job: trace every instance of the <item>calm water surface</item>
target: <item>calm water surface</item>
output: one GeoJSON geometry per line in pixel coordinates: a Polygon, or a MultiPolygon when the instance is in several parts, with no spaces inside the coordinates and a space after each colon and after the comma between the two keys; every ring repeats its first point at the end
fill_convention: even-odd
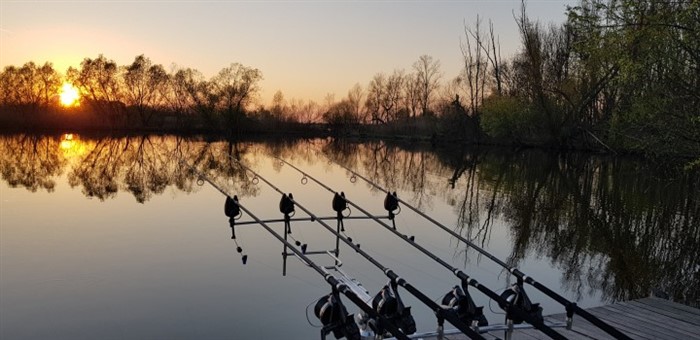
{"type": "MultiPolygon", "coordinates": [[[[0,339],[80,339],[275,338],[304,339],[317,338],[319,330],[307,322],[307,306],[331,290],[317,273],[290,257],[286,264],[287,276],[283,276],[282,246],[258,225],[237,228],[237,245],[230,237],[229,223],[223,213],[224,196],[207,184],[199,186],[196,177],[181,162],[194,165],[262,218],[279,218],[279,194],[243,171],[228,155],[255,169],[316,214],[330,216],[332,195],[312,182],[302,185],[300,174],[274,160],[276,156],[288,160],[374,213],[383,214],[383,194],[361,181],[351,182],[348,172],[328,160],[334,160],[372,179],[443,223],[568,298],[585,307],[647,296],[653,288],[665,292],[674,300],[700,306],[700,211],[698,174],[689,173],[660,173],[635,160],[576,154],[552,154],[533,150],[517,152],[491,149],[449,150],[381,143],[342,143],[326,140],[287,142],[232,142],[168,136],[92,137],[69,134],[57,136],[9,135],[0,137],[0,207],[0,339]],[[238,244],[249,257],[245,266],[236,250],[238,244]]],[[[368,252],[431,297],[438,299],[458,282],[453,275],[376,224],[358,220],[346,221],[347,233],[368,252]]],[[[501,268],[404,208],[395,221],[400,231],[415,236],[418,243],[498,292],[513,281],[501,268]]],[[[359,279],[373,294],[385,284],[385,275],[347,247],[339,247],[344,270],[359,279]]],[[[334,249],[335,238],[318,224],[294,223],[293,235],[314,250],[334,249]]],[[[435,329],[433,313],[405,292],[403,297],[413,308],[420,332],[435,329]]],[[[476,303],[484,306],[491,323],[503,322],[496,303],[474,291],[476,303]]],[[[543,305],[545,314],[562,313],[564,308],[530,288],[530,297],[543,305]]],[[[319,325],[309,307],[309,318],[314,325],[319,325]]],[[[330,264],[329,258],[317,258],[323,264],[330,264]]],[[[348,301],[351,312],[358,310],[348,301]]]]}

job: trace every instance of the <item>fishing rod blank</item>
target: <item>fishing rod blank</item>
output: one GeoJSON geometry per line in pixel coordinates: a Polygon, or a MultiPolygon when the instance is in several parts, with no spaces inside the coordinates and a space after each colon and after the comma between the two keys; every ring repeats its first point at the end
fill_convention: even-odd
{"type": "MultiPolygon", "coordinates": [[[[387,276],[394,291],[398,286],[402,287],[427,306],[436,314],[438,322],[439,329],[443,328],[445,319],[464,334],[473,339],[484,339],[481,335],[474,330],[466,323],[460,319],[456,312],[452,309],[446,309],[442,307],[398,275],[389,268],[383,265],[366,252],[360,248],[360,244],[355,244],[351,240],[335,230],[329,225],[323,221],[316,218],[316,215],[297,202],[292,199],[293,203],[311,217],[315,221],[320,224],[354,250],[383,272],[387,276]]],[[[262,181],[282,195],[286,194],[273,184],[253,170],[236,159],[229,155],[232,160],[236,162],[243,168],[255,176],[254,178],[262,181]]],[[[407,315],[399,315],[399,320],[415,333],[415,323],[410,315],[410,306],[401,311],[407,315]]],[[[397,301],[401,298],[397,296],[397,301]]]]}
{"type": "MultiPolygon", "coordinates": [[[[244,212],[257,222],[279,241],[291,249],[300,260],[320,274],[332,286],[332,292],[317,301],[315,312],[324,325],[321,332],[322,339],[332,331],[337,338],[344,337],[350,340],[360,340],[360,334],[353,315],[348,313],[338,295],[343,294],[360,308],[364,312],[381,321],[381,326],[389,330],[395,338],[405,340],[410,340],[396,325],[369,306],[350,288],[322,267],[318,265],[276,232],[240,203],[237,196],[232,197],[225,191],[202,174],[198,174],[199,178],[207,182],[220,192],[226,197],[225,211],[227,215],[240,216],[244,212]]],[[[191,167],[193,171],[197,171],[191,167]]]]}
{"type": "MultiPolygon", "coordinates": [[[[347,203],[351,205],[366,215],[370,217],[376,222],[426,255],[449,270],[461,280],[463,284],[463,288],[466,292],[467,285],[473,286],[493,300],[497,301],[500,307],[506,311],[507,321],[517,323],[526,321],[547,335],[554,339],[567,339],[544,323],[541,313],[541,309],[538,304],[531,304],[523,290],[518,291],[514,295],[506,297],[499,295],[465,273],[461,270],[453,266],[415,242],[415,239],[399,232],[393,227],[376,218],[370,213],[358,205],[347,199],[347,203]],[[519,306],[513,303],[517,301],[524,302],[519,306]],[[535,314],[528,308],[530,307],[534,308],[535,314]]],[[[277,159],[293,168],[305,177],[310,179],[332,193],[336,193],[334,190],[307,173],[290,163],[278,157],[277,159]]]]}
{"type": "Polygon", "coordinates": [[[565,307],[567,316],[567,329],[571,329],[574,313],[579,315],[602,330],[618,339],[631,339],[631,338],[605,322],[581,308],[574,302],[570,301],[547,287],[536,281],[532,277],[525,274],[518,269],[509,265],[472,242],[434,219],[396,196],[396,192],[392,193],[369,179],[361,175],[349,168],[337,162],[326,156],[329,160],[352,174],[351,180],[358,177],[375,188],[387,194],[387,199],[394,200],[402,204],[459,240],[463,242],[478,252],[490,259],[510,272],[517,278],[519,286],[522,287],[522,283],[526,282],[556,301],[565,307]]]}

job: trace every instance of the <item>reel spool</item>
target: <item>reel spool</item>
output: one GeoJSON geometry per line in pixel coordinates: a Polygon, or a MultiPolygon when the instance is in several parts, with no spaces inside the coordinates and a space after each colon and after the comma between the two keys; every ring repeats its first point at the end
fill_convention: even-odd
{"type": "Polygon", "coordinates": [[[325,338],[325,335],[332,332],[336,339],[345,338],[349,340],[361,340],[359,329],[355,323],[353,315],[348,313],[341,301],[339,295],[332,293],[320,298],[316,303],[314,307],[314,313],[323,325],[322,331],[322,338],[325,338]]]}
{"type": "MultiPolygon", "coordinates": [[[[375,311],[390,322],[394,324],[406,334],[413,334],[417,330],[415,321],[410,311],[411,307],[405,307],[394,285],[385,285],[375,296],[372,301],[372,306],[375,311]]],[[[376,330],[378,334],[382,334],[385,330],[380,329],[376,330]]]]}
{"type": "Polygon", "coordinates": [[[475,303],[466,289],[464,290],[459,286],[454,286],[454,288],[443,297],[442,304],[455,310],[460,320],[469,325],[473,325],[475,324],[480,327],[488,325],[488,322],[483,313],[483,307],[476,307],[475,303]]]}
{"type": "MultiPolygon", "coordinates": [[[[539,303],[532,303],[521,284],[516,283],[504,291],[500,296],[512,306],[519,308],[536,320],[543,322],[543,314],[542,316],[543,309],[539,303]]],[[[512,315],[507,314],[507,318],[510,318],[514,324],[520,324],[524,321],[522,318],[512,315]]],[[[499,306],[503,309],[507,311],[508,306],[504,306],[499,303],[499,306]]]]}

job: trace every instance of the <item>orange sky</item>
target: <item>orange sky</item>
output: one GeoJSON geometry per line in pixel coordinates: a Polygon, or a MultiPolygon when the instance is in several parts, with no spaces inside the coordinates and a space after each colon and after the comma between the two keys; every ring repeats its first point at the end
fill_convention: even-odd
{"type": "MultiPolygon", "coordinates": [[[[512,54],[519,42],[512,12],[520,6],[518,1],[210,1],[4,1],[0,2],[0,67],[23,64],[28,61],[53,62],[56,69],[63,73],[70,66],[77,66],[84,57],[94,58],[101,53],[121,65],[130,64],[137,55],[143,54],[169,69],[174,64],[199,70],[208,78],[233,61],[260,69],[263,73],[261,101],[266,104],[277,90],[282,90],[286,99],[301,98],[322,102],[326,94],[334,93],[339,100],[356,82],[365,87],[373,75],[379,72],[391,72],[395,69],[410,69],[411,65],[420,55],[427,54],[441,61],[444,79],[455,77],[461,68],[460,40],[463,35],[463,22],[472,23],[478,14],[493,20],[500,38],[504,55],[512,54]]],[[[527,8],[531,16],[546,22],[565,20],[565,6],[573,1],[530,1],[527,8]]]]}

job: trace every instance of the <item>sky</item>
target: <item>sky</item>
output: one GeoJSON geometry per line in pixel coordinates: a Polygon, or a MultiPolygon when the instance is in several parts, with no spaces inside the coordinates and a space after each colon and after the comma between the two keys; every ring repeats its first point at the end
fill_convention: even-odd
{"type": "MultiPolygon", "coordinates": [[[[519,9],[520,1],[314,1],[310,0],[264,1],[207,0],[201,1],[140,1],[130,0],[96,1],[65,0],[26,1],[0,0],[0,68],[10,65],[19,66],[29,61],[40,63],[51,62],[59,72],[64,73],[70,65],[77,67],[84,58],[96,58],[100,53],[122,65],[129,65],[136,56],[143,54],[169,70],[174,66],[195,68],[209,78],[235,61],[262,71],[260,103],[268,103],[277,90],[281,90],[285,98],[310,99],[321,103],[326,95],[332,93],[340,100],[356,82],[365,88],[373,76],[380,72],[390,73],[396,69],[410,70],[412,64],[422,55],[429,55],[440,61],[443,79],[450,79],[458,75],[462,64],[460,42],[464,37],[464,24],[472,25],[479,14],[485,26],[490,18],[500,39],[502,55],[506,57],[515,53],[519,44],[518,30],[512,14],[519,9]]],[[[528,16],[544,23],[565,21],[566,5],[574,5],[576,1],[527,1],[528,16]]]]}

